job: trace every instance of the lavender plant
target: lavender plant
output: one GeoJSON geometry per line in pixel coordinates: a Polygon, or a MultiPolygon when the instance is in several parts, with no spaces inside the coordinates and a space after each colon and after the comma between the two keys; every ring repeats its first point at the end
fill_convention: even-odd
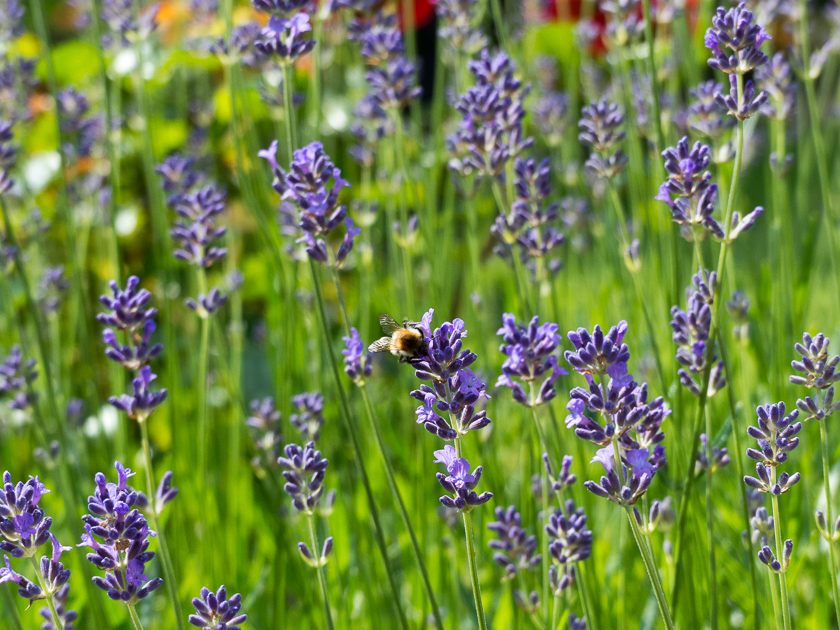
{"type": "Polygon", "coordinates": [[[806,332],[803,336],[802,342],[795,345],[795,349],[801,358],[791,363],[792,368],[798,373],[789,377],[791,383],[815,390],[814,395],[797,400],[796,404],[799,412],[806,414],[805,421],[816,419],[820,427],[820,434],[826,507],[826,515],[817,509],[816,518],[818,530],[827,543],[829,554],[829,572],[831,577],[832,593],[835,603],[835,613],[840,619],[840,600],[837,596],[836,568],[834,543],[840,538],[837,534],[838,526],[834,523],[834,531],[830,531],[826,523],[832,523],[830,475],[829,441],[826,424],[826,420],[840,409],[840,401],[834,402],[834,383],[840,380],[840,374],[836,370],[840,360],[840,356],[835,355],[830,357],[828,351],[830,340],[822,332],[813,337],[806,332]]]}
{"type": "Polygon", "coordinates": [[[154,558],[155,553],[149,550],[150,538],[158,534],[149,528],[145,517],[135,505],[138,500],[138,494],[128,483],[129,478],[135,474],[118,462],[114,463],[118,474],[118,483],[108,482],[103,472],[95,475],[96,490],[88,499],[88,509],[90,513],[82,517],[86,529],[79,546],[90,548],[87,558],[94,566],[105,572],[105,577],[97,576],[93,578],[94,584],[107,593],[109,598],[126,605],[136,630],[143,630],[135,606],[162,585],[164,580],[160,577],[149,579],[145,574],[146,565],[154,558]]]}
{"type": "Polygon", "coordinates": [[[793,545],[792,540],[786,540],[782,544],[778,500],[778,496],[789,491],[801,478],[799,473],[790,474],[786,471],[777,477],[776,467],[787,460],[788,454],[798,446],[799,438],[795,437],[801,429],[801,423],[796,421],[800,411],[795,410],[785,416],[786,409],[783,402],[757,407],[758,427],[748,427],[748,434],[758,441],[758,449],[748,448],[746,453],[752,459],[757,461],[756,467],[757,477],[744,476],[744,481],[748,486],[760,492],[770,494],[771,498],[776,546],[775,555],[768,545],[763,546],[758,555],[759,560],[768,567],[768,570],[779,575],[782,624],[787,630],[792,627],[789,608],[786,574],[792,555],[793,545]]]}
{"type": "Polygon", "coordinates": [[[573,428],[577,436],[602,447],[593,459],[603,465],[607,475],[601,477],[600,482],[586,481],[583,485],[595,495],[612,501],[625,509],[649,578],[653,586],[661,617],[667,628],[674,628],[666,597],[648,545],[633,507],[647,491],[656,473],[666,462],[661,424],[671,412],[661,397],[648,402],[647,384],[638,385],[628,371],[629,349],[623,341],[628,324],[624,320],[604,334],[598,325],[591,334],[583,327],[566,335],[574,345],[575,351],[566,351],[565,358],[578,373],[585,375],[589,384],[589,390],[577,387],[570,392],[571,400],[566,407],[570,413],[566,419],[566,428],[573,428]],[[602,416],[602,424],[588,416],[586,412],[602,416]]]}

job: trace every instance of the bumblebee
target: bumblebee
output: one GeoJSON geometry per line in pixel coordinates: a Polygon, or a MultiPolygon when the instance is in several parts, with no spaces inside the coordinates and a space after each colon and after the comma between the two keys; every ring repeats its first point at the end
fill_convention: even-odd
{"type": "Polygon", "coordinates": [[[411,363],[429,352],[423,332],[418,328],[419,324],[405,319],[401,326],[394,318],[387,314],[380,314],[379,321],[385,335],[378,340],[370,344],[368,351],[374,353],[389,352],[393,355],[399,357],[399,363],[411,363]]]}

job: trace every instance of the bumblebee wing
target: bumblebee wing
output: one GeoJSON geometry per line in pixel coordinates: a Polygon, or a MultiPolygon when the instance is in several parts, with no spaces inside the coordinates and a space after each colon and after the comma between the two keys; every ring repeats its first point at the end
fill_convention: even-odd
{"type": "Polygon", "coordinates": [[[403,328],[397,322],[394,318],[387,314],[384,313],[379,315],[379,322],[382,328],[384,333],[389,336],[393,334],[398,329],[403,328]]]}
{"type": "Polygon", "coordinates": [[[378,340],[370,344],[368,348],[368,352],[374,353],[389,352],[391,349],[391,337],[383,337],[378,340]]]}

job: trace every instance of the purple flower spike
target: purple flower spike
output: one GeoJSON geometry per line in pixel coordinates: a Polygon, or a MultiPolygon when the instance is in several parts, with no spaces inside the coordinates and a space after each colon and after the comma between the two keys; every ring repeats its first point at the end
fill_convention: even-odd
{"type": "Polygon", "coordinates": [[[502,581],[508,581],[514,578],[519,570],[531,570],[540,565],[542,558],[541,554],[536,554],[537,544],[537,539],[535,535],[529,535],[522,526],[520,513],[512,505],[507,508],[495,507],[495,515],[497,520],[488,524],[488,529],[495,533],[497,538],[489,541],[488,546],[495,551],[493,558],[505,571],[502,581]]]}
{"type": "Polygon", "coordinates": [[[303,447],[293,444],[288,444],[284,450],[285,456],[278,459],[278,463],[284,468],[283,475],[286,480],[284,489],[290,496],[295,509],[306,514],[313,514],[323,493],[323,482],[328,464],[328,460],[322,457],[321,452],[315,449],[315,443],[310,441],[303,447]]]}
{"type": "Polygon", "coordinates": [[[341,337],[345,343],[345,347],[342,351],[344,358],[345,372],[357,385],[363,386],[366,378],[370,376],[372,372],[371,354],[366,353],[366,347],[360,338],[358,330],[351,328],[351,336],[341,337]]]}
{"type": "Polygon", "coordinates": [[[304,34],[312,31],[309,14],[300,11],[290,18],[278,17],[272,17],[266,27],[262,29],[261,37],[255,44],[260,53],[267,57],[273,57],[282,65],[294,64],[300,57],[311,52],[315,45],[315,40],[304,36],[304,34]]]}
{"type": "Polygon", "coordinates": [[[574,346],[576,351],[566,351],[564,356],[576,371],[582,374],[602,377],[607,374],[609,369],[623,364],[625,368],[629,357],[629,351],[627,345],[622,343],[628,327],[626,321],[622,320],[618,325],[611,327],[605,336],[600,327],[596,325],[591,334],[583,328],[568,332],[567,336],[574,346]]]}
{"type": "Polygon", "coordinates": [[[735,120],[728,116],[728,111],[726,107],[719,105],[715,99],[715,94],[719,93],[724,89],[722,85],[713,81],[707,81],[700,84],[689,93],[696,99],[689,105],[688,122],[690,128],[707,137],[714,139],[719,139],[735,125],[735,120]]]}
{"type": "Polygon", "coordinates": [[[274,399],[270,397],[252,400],[250,404],[250,414],[245,423],[251,430],[252,442],[257,453],[251,462],[256,468],[273,467],[277,462],[282,442],[282,429],[280,425],[281,414],[276,408],[274,399]]]}
{"type": "Polygon", "coordinates": [[[527,327],[517,324],[514,314],[503,314],[504,326],[497,331],[497,335],[503,336],[504,342],[501,347],[501,352],[507,357],[502,366],[502,373],[496,382],[496,386],[508,386],[513,392],[514,400],[527,407],[545,404],[556,396],[555,386],[558,376],[568,374],[557,362],[557,358],[554,353],[561,339],[557,324],[549,323],[539,324],[539,318],[535,315],[527,327]],[[529,396],[522,385],[515,378],[527,383],[531,389],[529,396]],[[535,392],[536,381],[542,378],[541,382],[535,392]]]}
{"type": "Polygon", "coordinates": [[[0,398],[6,397],[10,398],[9,407],[18,410],[29,410],[38,400],[37,392],[33,391],[31,385],[38,376],[38,372],[34,369],[36,362],[33,358],[24,362],[20,347],[16,345],[11,348],[10,353],[0,364],[0,398]]]}
{"type": "Polygon", "coordinates": [[[790,376],[790,382],[796,385],[823,390],[830,388],[832,384],[840,380],[840,372],[837,371],[837,367],[840,362],[840,356],[836,355],[829,357],[828,351],[830,340],[822,332],[813,337],[806,332],[803,336],[802,343],[795,344],[795,348],[801,359],[791,363],[792,368],[800,374],[790,376]]]}
{"type": "Polygon", "coordinates": [[[757,407],[758,427],[749,426],[747,431],[749,435],[758,441],[758,449],[747,449],[747,456],[767,466],[776,466],[786,461],[789,453],[799,445],[799,438],[795,437],[801,429],[801,423],[796,421],[799,415],[799,410],[794,410],[789,414],[785,415],[786,408],[783,401],[775,404],[765,405],[757,407]]]}
{"type": "Polygon", "coordinates": [[[0,195],[4,194],[13,186],[14,182],[11,177],[11,172],[16,163],[17,148],[13,143],[13,135],[12,131],[13,123],[0,119],[0,195]]]}
{"type": "Polygon", "coordinates": [[[41,497],[49,492],[37,477],[32,477],[26,482],[12,483],[10,472],[6,471],[3,476],[3,491],[0,495],[0,548],[14,558],[33,557],[39,548],[50,540],[50,530],[52,519],[46,516],[43,509],[38,507],[41,497]]]}
{"type": "Polygon", "coordinates": [[[611,178],[621,172],[628,161],[627,157],[618,146],[626,134],[622,129],[624,121],[623,115],[619,112],[618,103],[609,103],[605,97],[582,108],[582,116],[578,124],[580,131],[578,138],[582,144],[590,146],[593,150],[586,163],[586,168],[601,178],[611,178]]]}
{"type": "Polygon", "coordinates": [[[445,507],[467,513],[476,507],[485,503],[494,495],[488,491],[479,495],[474,490],[481,478],[482,467],[478,466],[471,474],[469,462],[465,459],[457,457],[455,448],[447,444],[443,449],[435,452],[436,457],[435,462],[445,464],[448,474],[436,473],[439,483],[452,496],[446,495],[440,497],[440,501],[445,507]]]}
{"type": "Polygon", "coordinates": [[[241,630],[240,625],[246,621],[247,615],[239,613],[241,606],[241,595],[237,593],[228,599],[225,587],[221,586],[215,594],[205,587],[201,589],[201,598],[195,597],[192,602],[197,614],[191,614],[188,619],[191,625],[209,630],[241,630]]]}
{"type": "Polygon", "coordinates": [[[769,58],[760,50],[763,43],[771,38],[762,26],[753,23],[753,13],[746,9],[746,4],[742,2],[735,7],[728,10],[718,7],[712,21],[712,25],[707,31],[705,37],[705,46],[712,52],[713,58],[708,61],[709,66],[729,74],[743,74],[767,63],[769,58]]]}
{"type": "Polygon", "coordinates": [[[324,423],[323,411],[324,409],[324,398],[321,392],[312,392],[308,393],[303,393],[292,397],[291,401],[297,412],[290,416],[290,423],[300,431],[302,438],[307,441],[317,441],[320,435],[320,431],[324,423]]]}
{"type": "Polygon", "coordinates": [[[133,380],[134,395],[123,395],[109,398],[109,402],[118,409],[127,413],[129,417],[143,423],[166,398],[168,391],[164,389],[153,393],[150,388],[151,384],[157,377],[151,370],[150,366],[145,366],[140,369],[138,377],[133,380]]]}
{"type": "Polygon", "coordinates": [[[86,558],[95,566],[106,573],[105,577],[96,576],[92,579],[98,587],[105,591],[110,599],[128,604],[136,604],[162,585],[162,578],[147,579],[144,566],[154,558],[155,553],[148,550],[151,538],[157,535],[149,527],[145,517],[137,508],[141,507],[140,496],[127,482],[134,474],[119,462],[114,462],[118,475],[118,483],[108,482],[103,472],[95,475],[96,490],[88,499],[88,514],[81,517],[86,527],[79,546],[91,548],[86,558]]]}

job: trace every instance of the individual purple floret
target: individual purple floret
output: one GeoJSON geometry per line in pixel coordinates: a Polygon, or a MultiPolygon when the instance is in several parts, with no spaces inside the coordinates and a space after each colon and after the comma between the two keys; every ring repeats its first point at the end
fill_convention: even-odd
{"type": "Polygon", "coordinates": [[[445,507],[463,512],[469,512],[476,507],[485,503],[494,495],[489,492],[484,492],[479,495],[474,490],[481,478],[482,467],[478,466],[471,474],[468,460],[457,457],[456,450],[453,446],[447,445],[441,450],[435,451],[435,463],[441,463],[445,465],[448,475],[438,472],[437,477],[442,487],[453,496],[445,495],[440,497],[440,501],[445,507]]]}
{"type": "Polygon", "coordinates": [[[688,123],[691,128],[699,133],[712,139],[719,139],[735,125],[735,120],[728,116],[727,108],[718,104],[715,98],[715,94],[720,93],[724,87],[719,83],[711,80],[701,83],[689,92],[695,99],[688,108],[688,123]]]}
{"type": "MultiPolygon", "coordinates": [[[[711,451],[711,473],[714,474],[729,464],[731,460],[725,447],[712,446],[711,451]]],[[[708,470],[710,466],[710,462],[707,456],[707,437],[704,432],[700,437],[701,446],[697,454],[697,458],[695,464],[695,474],[699,474],[708,470]]]]}
{"type": "Polygon", "coordinates": [[[135,474],[118,462],[114,462],[118,475],[118,483],[108,482],[104,474],[99,472],[95,477],[96,487],[94,494],[88,497],[88,509],[90,513],[82,517],[85,524],[85,533],[79,546],[89,547],[91,551],[86,558],[98,568],[106,572],[105,578],[97,576],[92,579],[98,587],[106,592],[110,599],[132,605],[145,598],[164,582],[161,578],[147,579],[144,566],[154,558],[155,553],[148,550],[150,543],[149,538],[157,534],[148,528],[146,519],[136,506],[139,495],[128,484],[128,479],[135,474]]]}
{"type": "Polygon", "coordinates": [[[290,423],[301,433],[301,437],[307,442],[314,442],[318,440],[320,436],[320,431],[324,423],[323,411],[324,409],[324,398],[320,391],[299,394],[292,397],[291,401],[297,412],[290,415],[290,423]]]}
{"type": "Polygon", "coordinates": [[[767,466],[776,466],[786,461],[789,453],[799,445],[799,438],[795,437],[801,429],[801,423],[796,421],[799,415],[799,410],[794,410],[789,414],[785,415],[786,408],[783,402],[766,405],[757,407],[758,427],[749,426],[747,431],[749,435],[758,441],[758,449],[747,449],[747,456],[767,466]]]}
{"type": "Polygon", "coordinates": [[[241,606],[241,595],[237,593],[228,599],[225,586],[221,585],[215,594],[204,586],[201,590],[201,597],[193,598],[192,602],[197,614],[191,614],[188,620],[191,625],[209,630],[241,630],[239,625],[246,621],[247,615],[239,613],[241,606]]]}
{"type": "Polygon", "coordinates": [[[184,303],[186,307],[195,312],[202,318],[210,317],[214,314],[226,304],[228,300],[228,296],[222,293],[218,287],[213,287],[208,294],[200,294],[195,298],[189,298],[185,299],[184,303]]]}
{"type": "Polygon", "coordinates": [[[465,323],[459,319],[443,324],[432,332],[431,325],[434,310],[430,309],[423,317],[417,328],[423,332],[428,350],[427,355],[419,356],[413,364],[417,378],[430,384],[423,383],[419,389],[411,392],[411,396],[421,402],[416,412],[418,424],[422,424],[430,432],[445,440],[452,440],[471,431],[480,429],[491,424],[485,410],[477,408],[481,401],[489,398],[485,384],[469,368],[478,357],[473,352],[463,347],[463,339],[466,335],[465,323]],[[448,414],[449,422],[439,414],[448,414]]]}
{"type": "Polygon", "coordinates": [[[569,471],[573,461],[573,456],[566,455],[563,457],[559,474],[555,476],[553,468],[550,463],[548,454],[544,453],[542,457],[546,471],[548,479],[552,489],[556,494],[560,495],[577,481],[577,476],[569,471]]]}
{"type": "Polygon", "coordinates": [[[562,338],[558,331],[559,325],[547,322],[539,326],[539,316],[534,316],[527,327],[517,324],[514,314],[506,313],[503,317],[503,327],[497,331],[497,335],[503,336],[504,341],[499,350],[507,357],[502,366],[502,373],[497,380],[495,387],[506,386],[512,390],[514,400],[527,407],[543,405],[556,397],[555,384],[560,375],[568,374],[558,363],[555,353],[562,338]],[[519,380],[528,384],[531,391],[527,392],[519,380]]]}
{"type": "Polygon", "coordinates": [[[133,395],[111,396],[108,401],[118,409],[127,413],[129,417],[139,422],[144,422],[167,397],[168,390],[164,389],[156,392],[151,392],[151,384],[157,377],[147,364],[140,369],[137,377],[133,381],[133,395]]]}
{"type": "Polygon", "coordinates": [[[357,329],[351,328],[351,336],[342,336],[345,346],[341,353],[344,357],[345,373],[358,385],[363,387],[365,379],[371,375],[372,371],[371,355],[366,352],[366,345],[362,342],[357,329]]]}
{"type": "Polygon", "coordinates": [[[70,585],[66,584],[53,594],[53,602],[55,606],[57,614],[62,625],[59,629],[55,627],[53,618],[49,607],[42,607],[38,612],[45,620],[41,627],[44,630],[75,630],[75,622],[78,616],[76,610],[68,610],[68,600],[70,585]]]}
{"type": "Polygon", "coordinates": [[[24,577],[18,574],[12,569],[8,556],[4,556],[6,567],[0,569],[0,584],[11,582],[18,586],[17,592],[19,596],[30,601],[30,603],[44,598],[41,588],[24,577]]]}
{"type": "Polygon", "coordinates": [[[284,468],[283,475],[286,480],[284,490],[291,496],[294,509],[309,515],[313,514],[323,493],[323,482],[328,464],[328,460],[322,457],[321,452],[315,449],[315,443],[310,441],[303,447],[293,444],[288,444],[284,449],[285,456],[278,457],[278,464],[284,468]]]}
{"type": "Polygon", "coordinates": [[[266,57],[270,57],[277,61],[281,66],[293,64],[302,56],[311,52],[315,45],[316,41],[303,35],[312,31],[309,14],[301,12],[296,14],[289,18],[281,17],[272,17],[267,26],[262,29],[261,36],[255,43],[257,50],[266,57]]]}
{"type": "Polygon", "coordinates": [[[542,555],[536,554],[537,544],[537,539],[535,535],[528,535],[527,531],[522,527],[520,514],[512,504],[507,509],[500,507],[495,508],[496,521],[487,524],[488,529],[495,533],[498,538],[490,540],[488,546],[496,551],[493,557],[494,561],[504,569],[505,573],[503,581],[513,580],[519,570],[532,570],[542,562],[542,555]]]}
{"type": "Polygon", "coordinates": [[[148,308],[152,296],[148,290],[139,288],[140,281],[138,277],[132,276],[127,279],[125,290],[120,289],[116,282],[112,279],[109,284],[114,296],[102,295],[99,299],[109,312],[97,314],[96,319],[101,324],[116,329],[117,331],[134,333],[143,328],[146,323],[155,319],[158,312],[156,308],[148,308]]]}
{"type": "Polygon", "coordinates": [[[48,542],[52,521],[38,505],[42,496],[51,492],[39,481],[38,477],[32,477],[26,482],[12,483],[11,475],[7,470],[3,476],[3,491],[0,497],[0,549],[15,558],[32,557],[36,554],[38,548],[48,542]]]}
{"type": "Polygon", "coordinates": [[[10,398],[9,407],[16,410],[28,410],[38,401],[38,393],[32,390],[32,383],[38,378],[38,371],[34,369],[36,364],[35,359],[24,360],[19,346],[15,345],[11,348],[10,353],[0,364],[0,398],[5,397],[10,398]]]}
{"type": "Polygon", "coordinates": [[[207,268],[226,255],[227,249],[213,244],[226,234],[226,227],[217,225],[217,219],[226,208],[226,193],[212,184],[183,193],[179,198],[174,208],[179,218],[174,222],[171,234],[181,248],[175,250],[174,255],[177,259],[199,266],[207,268]]]}
{"type": "Polygon", "coordinates": [[[746,3],[742,2],[735,7],[728,10],[718,7],[712,21],[712,26],[708,28],[704,39],[706,47],[712,52],[713,58],[708,61],[709,66],[729,74],[744,74],[766,63],[769,59],[760,49],[763,43],[771,38],[761,25],[753,24],[753,13],[746,9],[746,3]]]}
{"type": "Polygon", "coordinates": [[[585,328],[580,328],[575,331],[570,331],[567,336],[574,346],[575,351],[566,351],[564,356],[577,372],[594,377],[602,377],[611,373],[617,375],[626,371],[629,352],[627,345],[623,343],[627,328],[627,322],[623,320],[616,326],[611,327],[605,336],[600,327],[596,325],[591,335],[585,328]]]}
{"type": "Polygon", "coordinates": [[[172,486],[173,471],[167,471],[162,477],[152,501],[142,492],[138,492],[136,505],[147,514],[159,516],[162,514],[166,506],[178,496],[179,488],[172,486]]]}
{"type": "Polygon", "coordinates": [[[556,509],[545,526],[545,531],[549,538],[549,554],[552,564],[549,570],[549,578],[552,591],[555,595],[559,595],[574,582],[575,578],[574,564],[588,559],[591,555],[593,540],[593,533],[586,528],[587,520],[583,508],[576,508],[574,501],[570,499],[566,501],[562,509],[556,509]]]}
{"type": "Polygon", "coordinates": [[[840,381],[840,372],[837,371],[837,367],[840,362],[840,356],[836,355],[829,358],[828,348],[831,341],[822,332],[813,337],[807,333],[803,333],[803,342],[795,344],[795,348],[801,359],[791,363],[792,368],[802,375],[790,375],[790,383],[810,388],[827,389],[831,387],[833,383],[840,381]]]}
{"type": "Polygon", "coordinates": [[[568,620],[567,630],[587,630],[587,617],[577,618],[573,613],[570,612],[568,620]]]}
{"type": "Polygon", "coordinates": [[[590,146],[593,150],[586,162],[585,167],[601,178],[610,178],[621,172],[628,161],[627,157],[618,146],[626,134],[622,129],[624,122],[623,116],[620,112],[617,103],[610,103],[604,96],[600,100],[582,108],[581,112],[582,116],[578,124],[580,131],[578,138],[581,143],[590,146]]]}
{"type": "Polygon", "coordinates": [[[250,404],[250,414],[246,421],[246,425],[251,429],[252,442],[257,453],[252,462],[257,467],[272,467],[277,463],[282,442],[281,413],[276,408],[274,399],[270,397],[252,400],[250,404]]]}
{"type": "Polygon", "coordinates": [[[746,81],[741,94],[739,94],[736,75],[730,75],[730,91],[728,95],[721,92],[715,94],[715,100],[721,107],[725,107],[729,115],[743,121],[749,118],[763,107],[768,99],[768,94],[762,91],[756,95],[755,89],[753,81],[746,81]]]}
{"type": "Polygon", "coordinates": [[[777,574],[784,573],[788,568],[792,555],[793,544],[791,538],[784,542],[781,561],[777,560],[772,550],[766,545],[759,551],[758,556],[763,563],[768,566],[770,570],[777,574]]]}

